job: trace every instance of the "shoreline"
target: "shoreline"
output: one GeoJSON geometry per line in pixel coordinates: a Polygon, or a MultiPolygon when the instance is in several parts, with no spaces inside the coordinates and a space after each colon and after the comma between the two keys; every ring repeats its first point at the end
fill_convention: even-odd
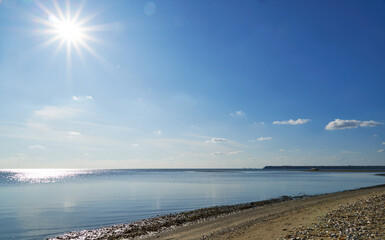
{"type": "MultiPolygon", "coordinates": [[[[228,234],[238,232],[233,229],[238,229],[250,228],[250,226],[244,226],[256,221],[262,223],[269,217],[278,218],[298,208],[302,208],[312,203],[316,208],[319,202],[342,198],[349,202],[350,198],[359,196],[363,194],[379,192],[385,193],[385,184],[331,193],[312,195],[289,196],[254,202],[232,205],[211,207],[154,217],[138,221],[125,224],[114,225],[91,230],[85,230],[67,233],[48,239],[52,240],[61,239],[63,240],[76,239],[167,239],[171,238],[178,239],[227,239],[231,238],[228,234]],[[220,237],[225,234],[227,237],[220,237]]],[[[236,238],[239,239],[239,232],[236,238]]],[[[261,237],[260,239],[270,239],[261,237]]]]}

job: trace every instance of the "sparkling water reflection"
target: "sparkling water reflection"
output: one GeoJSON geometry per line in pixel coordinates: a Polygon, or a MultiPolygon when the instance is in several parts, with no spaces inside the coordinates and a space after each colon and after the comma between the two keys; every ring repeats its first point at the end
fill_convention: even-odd
{"type": "Polygon", "coordinates": [[[90,174],[94,171],[90,170],[66,169],[6,169],[2,171],[3,175],[9,173],[7,177],[9,182],[16,182],[37,183],[52,183],[79,175],[90,174]]]}

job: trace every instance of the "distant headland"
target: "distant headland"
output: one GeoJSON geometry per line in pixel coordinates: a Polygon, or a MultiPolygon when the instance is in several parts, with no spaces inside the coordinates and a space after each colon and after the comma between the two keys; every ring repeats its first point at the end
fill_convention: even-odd
{"type": "Polygon", "coordinates": [[[350,165],[346,166],[266,166],[262,169],[267,170],[316,170],[325,170],[330,171],[335,170],[339,171],[348,170],[353,170],[364,171],[362,170],[369,171],[377,171],[377,170],[381,171],[385,171],[385,166],[353,166],[350,165]]]}

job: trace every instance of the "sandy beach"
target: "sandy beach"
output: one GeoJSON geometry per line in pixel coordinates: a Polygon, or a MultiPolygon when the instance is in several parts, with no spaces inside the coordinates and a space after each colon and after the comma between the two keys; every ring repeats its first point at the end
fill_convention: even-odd
{"type": "Polygon", "coordinates": [[[69,233],[52,239],[365,239],[369,238],[378,239],[384,239],[385,215],[383,206],[385,202],[385,185],[314,196],[287,197],[252,203],[202,209],[148,219],[133,223],[112,226],[100,229],[69,233]]]}

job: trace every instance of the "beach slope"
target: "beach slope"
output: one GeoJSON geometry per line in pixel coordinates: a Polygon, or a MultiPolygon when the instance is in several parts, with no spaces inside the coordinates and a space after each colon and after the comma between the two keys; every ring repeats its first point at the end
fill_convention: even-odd
{"type": "MultiPolygon", "coordinates": [[[[175,229],[146,237],[145,239],[255,239],[290,239],[299,235],[301,240],[305,235],[309,237],[317,239],[321,236],[325,239],[329,239],[340,236],[342,240],[347,236],[360,235],[365,239],[363,234],[367,234],[372,238],[379,239],[383,236],[384,223],[385,185],[374,187],[328,194],[321,195],[300,199],[271,204],[219,217],[205,221],[175,228],[175,229]],[[339,222],[343,218],[346,226],[350,226],[351,232],[339,232],[328,225],[329,231],[325,228],[325,222],[339,222]],[[365,221],[366,227],[357,227],[353,229],[359,214],[367,214],[361,218],[360,222],[365,221]],[[374,222],[370,222],[370,218],[376,218],[374,222]],[[363,213],[362,209],[366,209],[368,211],[363,213]],[[349,214],[352,215],[349,221],[349,214]],[[346,213],[341,215],[341,211],[346,213]],[[371,225],[374,229],[369,229],[371,225]],[[331,218],[340,218],[336,220],[331,218]]],[[[340,227],[346,229],[345,225],[340,227]]]]}

